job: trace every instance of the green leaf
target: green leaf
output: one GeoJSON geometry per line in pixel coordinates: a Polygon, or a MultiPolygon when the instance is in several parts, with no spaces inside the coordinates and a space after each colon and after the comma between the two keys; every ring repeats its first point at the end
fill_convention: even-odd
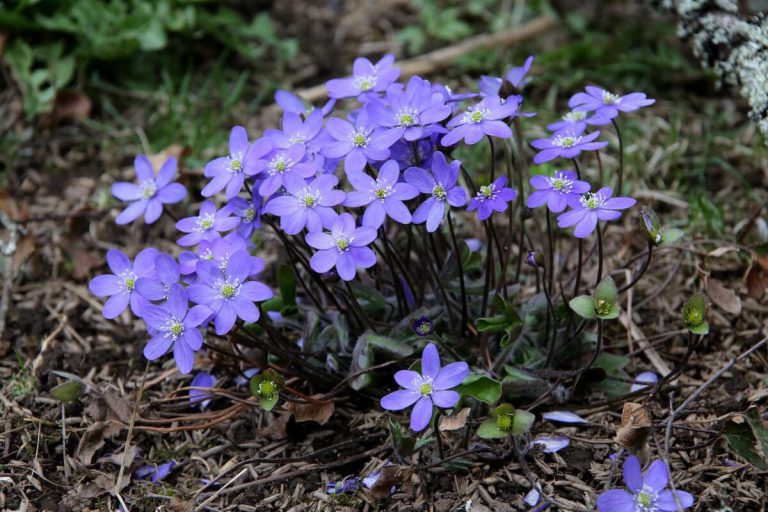
{"type": "Polygon", "coordinates": [[[768,470],[768,463],[760,454],[756,449],[757,440],[751,426],[747,423],[738,423],[731,421],[725,426],[724,435],[729,446],[733,452],[737,454],[759,470],[768,470]]]}
{"type": "Polygon", "coordinates": [[[485,403],[491,405],[497,402],[501,396],[501,383],[484,375],[472,374],[465,379],[462,384],[456,387],[455,391],[459,392],[462,396],[469,396],[485,403]]]}
{"type": "Polygon", "coordinates": [[[495,419],[488,419],[481,424],[477,431],[478,437],[485,439],[503,439],[508,437],[508,433],[501,430],[498,427],[495,419]]]}
{"type": "Polygon", "coordinates": [[[78,400],[83,393],[85,387],[82,383],[75,381],[67,381],[52,388],[50,392],[52,397],[61,402],[73,402],[78,400]]]}
{"type": "Polygon", "coordinates": [[[531,428],[535,420],[535,415],[527,411],[518,409],[514,413],[511,433],[514,435],[519,435],[529,431],[531,428]]]}
{"type": "Polygon", "coordinates": [[[367,338],[370,345],[387,353],[404,358],[410,356],[413,352],[415,348],[411,345],[388,337],[375,334],[371,332],[363,333],[367,338]]]}
{"type": "Polygon", "coordinates": [[[687,328],[691,333],[699,335],[705,335],[709,333],[709,325],[706,321],[697,326],[687,328]]]}
{"type": "Polygon", "coordinates": [[[753,408],[748,411],[746,416],[747,422],[751,428],[757,440],[762,451],[763,458],[768,461],[768,427],[763,421],[757,408],[753,408]]]}
{"type": "Polygon", "coordinates": [[[594,365],[596,367],[602,368],[610,375],[614,375],[630,363],[630,359],[626,356],[607,353],[603,351],[597,358],[594,365]]]}
{"type": "Polygon", "coordinates": [[[615,282],[611,276],[605,276],[600,282],[595,289],[594,298],[598,301],[602,300],[611,305],[615,304],[618,294],[615,282]]]}
{"type": "Polygon", "coordinates": [[[685,236],[685,232],[679,229],[673,228],[662,231],[662,240],[659,246],[666,246],[674,244],[684,236],[685,236]]]}
{"type": "Polygon", "coordinates": [[[296,306],[296,277],[294,268],[290,265],[279,265],[277,272],[277,281],[281,296],[285,305],[296,306]]]}
{"type": "Polygon", "coordinates": [[[583,295],[574,298],[569,301],[570,308],[580,316],[586,319],[593,319],[597,317],[597,314],[595,310],[595,300],[589,296],[583,295]]]}
{"type": "Polygon", "coordinates": [[[706,321],[706,304],[704,296],[700,293],[696,293],[684,304],[682,314],[682,320],[685,327],[692,333],[701,335],[709,333],[709,327],[706,321]]]}
{"type": "Polygon", "coordinates": [[[415,450],[416,439],[413,437],[403,435],[402,428],[400,423],[389,417],[389,428],[393,447],[400,456],[404,458],[411,456],[415,450]]]}
{"type": "MultiPolygon", "coordinates": [[[[373,359],[369,344],[369,339],[366,332],[357,339],[354,347],[352,357],[352,363],[350,369],[350,375],[368,368],[371,366],[373,359]]],[[[353,378],[350,383],[350,387],[356,391],[362,389],[367,386],[372,382],[372,376],[370,372],[365,372],[353,378]]]]}

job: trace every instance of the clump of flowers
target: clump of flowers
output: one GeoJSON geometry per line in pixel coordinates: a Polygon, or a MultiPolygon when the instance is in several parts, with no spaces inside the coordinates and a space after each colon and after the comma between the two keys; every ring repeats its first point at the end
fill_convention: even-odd
{"type": "Polygon", "coordinates": [[[690,493],[678,490],[674,491],[666,489],[669,482],[669,475],[666,463],[662,460],[656,460],[649,466],[645,473],[643,473],[638,459],[631,454],[623,464],[624,482],[628,490],[618,489],[612,489],[603,493],[598,497],[597,504],[599,512],[615,512],[619,511],[632,512],[675,512],[681,508],[686,509],[693,506],[694,498],[690,493]]]}

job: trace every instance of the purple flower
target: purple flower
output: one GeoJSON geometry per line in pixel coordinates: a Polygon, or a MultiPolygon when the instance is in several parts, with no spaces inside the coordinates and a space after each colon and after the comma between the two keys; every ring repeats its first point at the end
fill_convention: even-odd
{"type": "Polygon", "coordinates": [[[305,238],[306,242],[312,247],[319,250],[311,258],[310,265],[317,273],[325,273],[335,266],[340,278],[348,282],[355,278],[357,267],[369,268],[377,262],[374,252],[366,246],[376,239],[377,234],[376,229],[364,226],[356,228],[353,216],[348,213],[342,213],[334,222],[330,233],[318,232],[308,233],[305,238]]]}
{"type": "Polygon", "coordinates": [[[236,233],[247,240],[249,240],[256,229],[261,227],[260,217],[262,212],[262,197],[258,195],[257,189],[252,190],[252,198],[249,200],[239,197],[233,198],[228,204],[234,214],[241,219],[236,229],[236,233]]]}
{"type": "MultiPolygon", "coordinates": [[[[210,403],[212,398],[211,394],[201,389],[190,389],[189,394],[189,401],[190,407],[194,407],[199,404],[200,409],[205,409],[210,403]]],[[[197,388],[205,388],[209,389],[213,387],[216,379],[210,374],[204,371],[200,371],[195,376],[190,383],[190,387],[197,388]]]]}
{"type": "Polygon", "coordinates": [[[411,184],[399,182],[400,168],[396,160],[389,160],[382,165],[376,180],[362,172],[348,173],[347,178],[356,190],[348,193],[344,205],[348,207],[358,207],[367,206],[362,221],[362,225],[377,229],[383,225],[386,215],[402,224],[409,224],[411,220],[411,213],[402,201],[412,199],[418,195],[418,190],[411,184]]]}
{"type": "Polygon", "coordinates": [[[324,146],[321,153],[330,158],[344,158],[345,170],[348,174],[354,172],[361,172],[369,161],[379,161],[388,158],[390,154],[389,148],[399,139],[399,134],[394,131],[383,131],[370,122],[366,109],[361,109],[352,123],[339,118],[330,118],[326,124],[326,131],[333,140],[324,146]]]}
{"type": "Polygon", "coordinates": [[[280,217],[280,226],[287,234],[296,235],[306,227],[309,232],[321,231],[323,227],[330,228],[337,215],[333,207],[342,203],[345,197],[344,192],[333,188],[338,184],[338,180],[334,175],[324,174],[307,183],[304,179],[293,174],[284,176],[286,195],[274,197],[265,205],[265,212],[280,217]]]}
{"type": "Polygon", "coordinates": [[[107,319],[114,319],[123,312],[129,304],[134,315],[141,317],[143,313],[143,309],[149,302],[136,292],[136,283],[139,278],[153,276],[155,272],[155,261],[158,251],[153,248],[147,248],[138,253],[133,264],[125,254],[116,249],[110,249],[106,256],[108,265],[113,274],[99,275],[89,282],[89,288],[96,297],[110,297],[104,304],[102,314],[107,319]]]}
{"type": "Polygon", "coordinates": [[[606,146],[608,142],[592,142],[600,135],[600,131],[596,131],[583,136],[579,135],[572,131],[565,131],[555,134],[549,138],[539,139],[535,140],[530,144],[535,148],[541,150],[534,158],[534,163],[538,164],[546,162],[558,157],[569,158],[575,158],[583,151],[600,149],[606,146]]]}
{"type": "Polygon", "coordinates": [[[505,186],[507,182],[506,176],[500,176],[491,184],[481,186],[475,197],[470,200],[467,211],[478,211],[478,219],[482,221],[488,219],[494,211],[499,212],[504,212],[507,208],[507,203],[514,200],[517,196],[517,191],[511,188],[505,186]]]}
{"type": "Polygon", "coordinates": [[[268,161],[265,171],[267,175],[258,190],[259,195],[263,197],[269,197],[280,188],[284,185],[284,177],[289,174],[295,174],[302,178],[308,178],[314,175],[318,169],[316,161],[303,161],[306,151],[304,147],[300,145],[296,145],[287,149],[274,151],[268,161]]]}
{"type": "MultiPolygon", "coordinates": [[[[185,257],[183,262],[180,266],[181,273],[187,275],[196,272],[197,263],[201,260],[209,261],[225,273],[231,256],[235,253],[241,251],[247,251],[248,247],[248,242],[236,233],[231,233],[222,238],[217,239],[212,242],[202,241],[198,247],[198,254],[185,257]]],[[[255,256],[250,256],[251,264],[251,276],[258,274],[264,267],[264,263],[262,259],[255,256]]],[[[181,253],[180,257],[188,253],[181,253]]]]}
{"type": "Polygon", "coordinates": [[[520,114],[518,111],[522,98],[518,96],[512,96],[503,101],[497,96],[487,96],[479,103],[470,107],[449,121],[447,127],[453,129],[441,139],[442,146],[451,146],[463,139],[465,143],[471,145],[477,143],[486,135],[505,139],[512,136],[512,132],[509,126],[501,120],[516,115],[528,116],[533,114],[520,114]]]}
{"type": "Polygon", "coordinates": [[[563,212],[568,205],[574,208],[579,207],[581,195],[589,191],[591,187],[588,182],[577,180],[575,171],[556,171],[553,176],[535,175],[530,180],[530,185],[536,189],[526,200],[526,205],[530,208],[536,208],[546,204],[549,210],[554,213],[563,212]]]}
{"type": "Polygon", "coordinates": [[[689,492],[665,490],[669,481],[669,476],[666,464],[663,460],[655,460],[643,475],[640,463],[635,456],[631,455],[625,460],[623,471],[625,484],[630,492],[620,489],[612,489],[603,493],[598,497],[597,504],[599,512],[676,512],[678,509],[675,498],[675,492],[683,510],[692,507],[695,499],[689,492]]]}
{"type": "Polygon", "coordinates": [[[417,336],[423,337],[431,335],[434,331],[433,326],[433,321],[426,317],[422,316],[413,322],[412,327],[413,330],[417,336]]]}
{"type": "Polygon", "coordinates": [[[116,223],[120,225],[128,224],[136,219],[143,213],[146,224],[151,224],[158,220],[162,213],[163,204],[172,204],[181,201],[186,195],[186,190],[183,185],[176,183],[171,183],[175,175],[177,163],[176,158],[168,158],[162,165],[156,177],[150,162],[146,156],[140,155],[135,157],[134,166],[138,184],[123,182],[113,183],[112,188],[112,194],[120,200],[132,203],[116,217],[116,223]]]}
{"type": "Polygon", "coordinates": [[[450,389],[459,385],[469,375],[469,368],[466,362],[455,362],[441,368],[440,358],[436,348],[431,342],[423,349],[421,365],[421,374],[411,370],[401,370],[395,373],[395,381],[405,389],[392,392],[381,399],[381,405],[385,410],[398,411],[415,404],[411,417],[410,427],[413,431],[420,432],[427,426],[432,416],[434,406],[442,408],[452,408],[459,399],[459,393],[450,389]]]}
{"type": "Polygon", "coordinates": [[[240,222],[240,218],[231,216],[232,210],[231,206],[226,206],[218,210],[212,201],[208,200],[203,202],[200,208],[198,216],[189,217],[179,220],[176,224],[176,228],[180,231],[188,234],[180,238],[177,242],[181,247],[191,246],[196,244],[203,240],[212,241],[220,236],[219,232],[229,231],[235,228],[240,222]]]}
{"type": "Polygon", "coordinates": [[[400,75],[400,69],[391,67],[394,62],[394,55],[386,54],[374,66],[367,58],[357,58],[353,63],[353,77],[330,80],[325,84],[330,98],[338,99],[362,96],[361,101],[372,94],[385,91],[389,85],[396,81],[400,75]]]}
{"type": "Polygon", "coordinates": [[[288,112],[284,114],[282,122],[282,130],[269,130],[265,135],[274,142],[275,146],[281,148],[288,148],[294,145],[299,145],[307,147],[317,138],[321,131],[323,125],[324,115],[320,110],[312,110],[304,120],[299,114],[288,112]]]}
{"type": "Polygon", "coordinates": [[[402,139],[396,142],[390,149],[391,153],[390,157],[395,160],[400,164],[401,168],[405,168],[413,166],[426,168],[431,166],[431,160],[436,148],[436,135],[431,138],[420,140],[414,143],[408,142],[402,139]]]}
{"type": "Polygon", "coordinates": [[[386,128],[384,134],[395,139],[403,138],[407,141],[415,141],[436,132],[445,130],[436,124],[450,116],[451,109],[445,102],[445,98],[438,94],[433,94],[431,83],[414,75],[409,81],[404,90],[398,85],[390,86],[387,90],[386,103],[378,99],[370,102],[367,106],[370,119],[378,125],[386,128]]]}
{"type": "Polygon", "coordinates": [[[493,76],[481,75],[481,77],[478,81],[478,88],[480,92],[480,96],[485,97],[499,96],[500,94],[503,83],[503,79],[499,77],[493,76]]]}
{"type": "Polygon", "coordinates": [[[326,484],[326,492],[329,494],[336,494],[353,493],[360,489],[361,485],[360,479],[354,477],[350,477],[337,482],[331,482],[326,484]]]}
{"type": "Polygon", "coordinates": [[[151,465],[146,465],[139,468],[134,472],[134,476],[139,479],[149,479],[154,483],[163,479],[169,474],[173,467],[177,465],[176,461],[171,461],[159,465],[155,464],[151,465]]]}
{"type": "Polygon", "coordinates": [[[198,327],[206,321],[213,312],[207,306],[195,306],[189,310],[188,304],[187,293],[181,285],[175,284],[168,290],[168,301],[161,306],[150,304],[145,305],[143,318],[147,325],[153,332],[153,336],[145,347],[143,352],[145,357],[151,362],[163,356],[173,346],[174,359],[180,372],[184,374],[188,373],[192,370],[194,363],[194,353],[202,348],[203,338],[198,327]]]}
{"type": "Polygon", "coordinates": [[[136,280],[136,292],[149,301],[160,301],[166,299],[168,291],[172,285],[178,283],[180,279],[180,272],[175,260],[172,256],[164,253],[159,253],[154,260],[154,265],[157,273],[151,277],[141,277],[136,280]]]}
{"type": "Polygon", "coordinates": [[[249,146],[247,131],[242,126],[236,126],[231,129],[229,144],[229,155],[212,160],[204,167],[204,175],[212,179],[201,191],[202,197],[209,197],[224,189],[228,200],[234,198],[241,191],[246,175],[251,176],[263,170],[267,163],[261,159],[272,150],[272,141],[267,138],[259,139],[249,146]]]}
{"type": "MultiPolygon", "coordinates": [[[[316,109],[310,104],[297,95],[284,90],[277,90],[275,94],[275,101],[284,111],[296,114],[308,114],[316,109]]],[[[320,110],[324,116],[328,115],[332,110],[336,101],[335,99],[330,99],[320,110]]]]}
{"type": "Polygon", "coordinates": [[[547,126],[548,129],[556,134],[569,133],[575,135],[581,135],[586,130],[587,124],[586,120],[588,113],[584,111],[578,111],[572,110],[564,115],[560,120],[547,126]]]}
{"type": "Polygon", "coordinates": [[[635,378],[631,386],[630,392],[634,392],[651,386],[657,383],[659,377],[653,372],[648,371],[640,374],[635,378]]]}
{"type": "Polygon", "coordinates": [[[576,238],[585,238],[594,231],[599,220],[609,221],[618,219],[621,215],[620,211],[636,205],[636,200],[628,197],[611,197],[613,192],[611,188],[605,187],[594,193],[587,193],[579,198],[579,206],[557,217],[558,226],[564,228],[576,225],[573,233],[576,238]]]}
{"type": "Polygon", "coordinates": [[[222,270],[209,261],[200,261],[197,266],[198,283],[192,285],[187,289],[190,300],[198,304],[206,305],[213,311],[215,331],[217,335],[223,335],[229,332],[234,325],[238,317],[247,322],[257,322],[260,316],[259,310],[253,302],[267,300],[273,297],[272,289],[259,282],[247,280],[252,272],[252,262],[250,254],[246,251],[236,251],[229,259],[226,271],[222,270]]]}
{"type": "Polygon", "coordinates": [[[514,67],[507,71],[504,78],[514,86],[518,90],[523,88],[528,82],[526,76],[534,60],[534,56],[531,55],[527,57],[522,67],[514,67]]]}
{"type": "Polygon", "coordinates": [[[445,211],[445,203],[455,207],[463,206],[466,202],[466,193],[457,183],[461,161],[455,160],[448,164],[442,152],[435,152],[432,159],[432,175],[422,168],[412,167],[405,171],[405,177],[407,182],[413,185],[422,193],[431,195],[413,212],[412,221],[417,224],[426,222],[427,231],[432,232],[436,231],[443,219],[445,211]]]}
{"type": "Polygon", "coordinates": [[[608,120],[612,119],[618,116],[619,111],[624,112],[631,112],[655,103],[655,99],[650,99],[643,93],[636,92],[621,96],[612,93],[604,89],[593,86],[586,86],[586,93],[582,92],[577,93],[572,96],[568,104],[569,108],[579,111],[595,111],[596,117],[602,118],[608,120]]]}

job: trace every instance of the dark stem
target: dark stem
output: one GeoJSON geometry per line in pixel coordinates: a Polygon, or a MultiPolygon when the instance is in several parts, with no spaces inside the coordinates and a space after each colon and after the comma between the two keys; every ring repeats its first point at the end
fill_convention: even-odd
{"type": "Polygon", "coordinates": [[[490,177],[491,183],[495,180],[495,172],[496,168],[495,163],[495,146],[493,140],[493,138],[489,135],[487,138],[489,142],[490,148],[490,153],[491,173],[490,177]]]}
{"type": "Polygon", "coordinates": [[[486,234],[487,242],[486,249],[485,276],[485,280],[484,284],[481,311],[480,317],[485,317],[486,315],[489,298],[490,287],[494,263],[493,258],[493,244],[490,226],[490,219],[486,223],[486,234]]]}
{"type": "Polygon", "coordinates": [[[636,285],[643,276],[648,268],[650,263],[652,259],[653,249],[653,244],[649,242],[648,246],[647,257],[639,271],[636,273],[631,282],[618,289],[618,292],[621,293],[627,291],[636,285]]]}
{"type": "Polygon", "coordinates": [[[439,458],[444,460],[444,448],[442,442],[441,435],[439,429],[439,419],[442,415],[442,410],[438,408],[436,413],[434,417],[433,426],[439,458]]]}
{"type": "Polygon", "coordinates": [[[447,218],[450,235],[457,261],[457,265],[460,281],[460,287],[462,306],[461,331],[460,331],[462,338],[465,333],[468,320],[468,308],[462,257],[457,241],[453,225],[451,213],[452,212],[448,211],[447,218]]]}
{"type": "Polygon", "coordinates": [[[547,208],[546,213],[546,223],[548,238],[548,248],[549,252],[548,257],[548,267],[549,271],[547,284],[546,287],[548,288],[549,294],[553,294],[554,268],[554,259],[555,253],[554,240],[554,236],[551,221],[551,213],[547,208]]]}
{"type": "Polygon", "coordinates": [[[596,229],[597,233],[598,259],[598,266],[596,282],[595,287],[599,284],[602,278],[603,266],[603,249],[602,230],[599,222],[596,229]]]}
{"type": "MultiPolygon", "coordinates": [[[[424,233],[424,258],[427,262],[429,269],[433,276],[433,288],[435,291],[440,293],[446,308],[450,323],[453,324],[454,320],[453,310],[449,298],[441,281],[437,267],[433,264],[432,260],[429,256],[429,252],[427,246],[427,238],[431,242],[435,257],[437,254],[434,242],[427,231],[425,226],[424,233]]],[[[435,261],[436,266],[440,264],[440,261],[435,261]]]]}
{"type": "Polygon", "coordinates": [[[620,129],[618,124],[615,119],[611,119],[612,124],[616,132],[617,136],[619,145],[619,170],[618,174],[617,195],[622,196],[623,175],[624,165],[624,152],[623,141],[620,129]]]}

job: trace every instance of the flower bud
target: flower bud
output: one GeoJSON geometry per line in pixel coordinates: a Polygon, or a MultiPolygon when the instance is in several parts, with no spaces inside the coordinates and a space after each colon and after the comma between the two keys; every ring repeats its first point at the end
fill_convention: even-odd
{"type": "Polygon", "coordinates": [[[641,208],[641,216],[646,236],[649,242],[655,246],[657,246],[661,243],[663,239],[660,222],[654,210],[650,208],[641,208]]]}
{"type": "Polygon", "coordinates": [[[540,252],[534,251],[528,251],[526,259],[526,263],[532,267],[537,268],[544,268],[545,264],[544,256],[540,252]]]}
{"type": "Polygon", "coordinates": [[[428,318],[422,316],[415,321],[412,325],[413,330],[418,336],[423,337],[431,335],[433,332],[433,322],[428,318]]]}

